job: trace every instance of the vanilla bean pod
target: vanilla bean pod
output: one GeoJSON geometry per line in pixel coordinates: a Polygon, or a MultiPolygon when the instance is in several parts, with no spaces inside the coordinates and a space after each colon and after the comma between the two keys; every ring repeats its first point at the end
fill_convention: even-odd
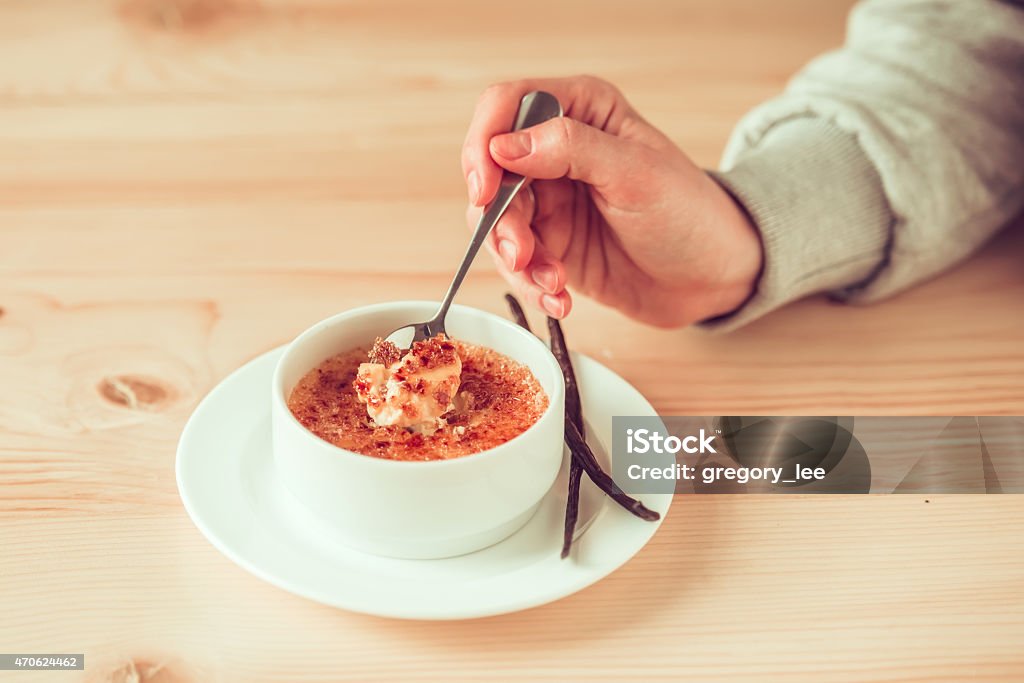
{"type": "Polygon", "coordinates": [[[581,399],[574,369],[561,325],[557,319],[548,317],[547,322],[549,333],[551,350],[563,372],[566,390],[565,405],[567,417],[574,423],[581,434],[585,436],[581,399]]]}
{"type": "MultiPolygon", "coordinates": [[[[575,426],[572,416],[567,414],[565,424],[565,440],[570,449],[573,463],[579,463],[580,467],[600,489],[622,507],[636,516],[647,521],[655,521],[661,518],[658,512],[651,510],[638,501],[622,491],[614,482],[608,474],[604,472],[585,439],[581,430],[575,426]]],[[[521,314],[523,310],[513,295],[507,294],[506,299],[516,318],[516,322],[526,329],[530,329],[525,320],[525,316],[516,315],[516,309],[521,314]]],[[[559,362],[565,376],[567,370],[559,362]]],[[[574,373],[572,379],[573,386],[576,386],[574,373]]],[[[567,413],[569,409],[569,403],[567,399],[567,413]]],[[[564,336],[561,341],[564,347],[564,336]]],[[[570,485],[572,479],[570,470],[570,485]]]]}
{"type": "Polygon", "coordinates": [[[570,464],[567,501],[564,522],[562,549],[560,555],[561,559],[565,559],[569,556],[578,519],[580,494],[583,470],[574,456],[570,464]]]}
{"type": "MultiPolygon", "coordinates": [[[[566,419],[572,422],[581,435],[585,438],[585,427],[583,419],[581,399],[574,369],[561,326],[558,320],[549,316],[547,320],[551,350],[563,372],[565,387],[565,407],[566,419]]],[[[580,490],[582,479],[583,467],[574,456],[570,461],[569,482],[563,533],[563,544],[560,558],[565,559],[569,556],[578,519],[580,490]]]]}
{"type": "Polygon", "coordinates": [[[514,321],[528,332],[532,332],[524,311],[516,297],[509,293],[505,293],[505,298],[514,321]]]}
{"type": "Polygon", "coordinates": [[[636,516],[647,521],[657,521],[661,514],[646,507],[640,502],[622,491],[614,482],[608,474],[604,472],[584,438],[570,421],[566,421],[566,440],[574,457],[579,460],[584,470],[597,486],[622,507],[636,516]]]}

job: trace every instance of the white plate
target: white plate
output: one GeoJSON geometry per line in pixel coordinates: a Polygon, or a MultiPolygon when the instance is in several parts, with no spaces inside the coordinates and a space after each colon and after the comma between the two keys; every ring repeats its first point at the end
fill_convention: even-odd
{"type": "MultiPolygon", "coordinates": [[[[357,612],[408,619],[463,619],[507,613],[551,602],[591,585],[624,564],[649,541],[661,523],[639,520],[604,497],[584,476],[580,528],[569,559],[559,559],[565,503],[567,465],[532,519],[519,531],[501,543],[471,554],[438,560],[402,560],[368,555],[351,549],[331,538],[330,530],[291,496],[275,478],[270,435],[270,382],[281,348],[256,358],[227,377],[204,398],[187,423],[178,446],[176,470],[179,492],[189,516],[213,545],[240,566],[269,583],[306,598],[357,612]]],[[[574,360],[592,443],[610,453],[612,415],[656,415],[640,393],[619,376],[590,358],[576,354],[574,360]]],[[[672,496],[649,494],[640,497],[648,507],[666,515],[672,496]]]]}

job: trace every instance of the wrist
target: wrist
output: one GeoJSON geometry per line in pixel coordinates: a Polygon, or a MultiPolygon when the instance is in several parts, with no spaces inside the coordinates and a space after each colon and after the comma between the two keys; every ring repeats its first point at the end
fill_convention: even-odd
{"type": "Polygon", "coordinates": [[[708,215],[717,217],[713,229],[718,238],[720,257],[718,276],[708,292],[705,312],[697,320],[711,319],[726,316],[738,310],[754,296],[764,265],[764,250],[761,238],[755,223],[740,202],[728,191],[710,176],[706,175],[713,196],[713,207],[708,215]]]}
{"type": "Polygon", "coordinates": [[[713,329],[726,330],[740,326],[794,300],[825,291],[841,299],[868,286],[887,264],[894,215],[889,206],[879,173],[861,147],[856,136],[825,120],[810,117],[787,120],[772,127],[722,171],[710,175],[745,207],[754,222],[764,246],[764,266],[756,284],[754,296],[733,314],[708,322],[713,329]]]}

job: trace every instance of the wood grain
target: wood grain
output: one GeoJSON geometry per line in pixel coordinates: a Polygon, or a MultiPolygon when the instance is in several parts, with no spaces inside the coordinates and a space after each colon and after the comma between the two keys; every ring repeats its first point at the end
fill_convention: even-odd
{"type": "MultiPolygon", "coordinates": [[[[292,597],[244,573],[209,545],[184,515],[174,482],[174,448],[183,423],[200,398],[233,369],[327,315],[359,304],[441,293],[466,240],[458,151],[475,98],[487,83],[512,77],[592,72],[616,81],[640,110],[704,165],[714,165],[734,122],[747,108],[777,92],[803,61],[840,43],[848,1],[520,2],[514,12],[486,3],[347,0],[39,0],[0,3],[0,640],[0,652],[85,651],[89,670],[59,680],[183,683],[196,681],[681,680],[897,681],[1020,680],[1024,675],[1024,500],[1018,496],[680,497],[656,539],[620,572],[573,597],[527,612],[468,623],[406,623],[349,614],[292,597]],[[384,234],[416,243],[383,259],[365,257],[384,234]]],[[[665,414],[1016,414],[1024,412],[1024,224],[1010,228],[968,263],[921,287],[870,309],[804,301],[728,336],[650,330],[583,301],[566,325],[570,344],[622,373],[665,414]]],[[[502,283],[482,259],[459,297],[464,302],[503,314],[502,283]]],[[[19,673],[12,681],[56,680],[58,675],[19,673]]]]}

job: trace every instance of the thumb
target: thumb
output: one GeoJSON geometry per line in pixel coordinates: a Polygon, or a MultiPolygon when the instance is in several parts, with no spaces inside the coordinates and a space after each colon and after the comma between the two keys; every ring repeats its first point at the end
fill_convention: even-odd
{"type": "Polygon", "coordinates": [[[565,177],[584,182],[599,189],[609,184],[635,164],[638,157],[636,144],[570,118],[560,117],[520,131],[494,136],[490,141],[490,153],[496,163],[506,169],[524,176],[537,179],[553,179],[565,177]]]}

